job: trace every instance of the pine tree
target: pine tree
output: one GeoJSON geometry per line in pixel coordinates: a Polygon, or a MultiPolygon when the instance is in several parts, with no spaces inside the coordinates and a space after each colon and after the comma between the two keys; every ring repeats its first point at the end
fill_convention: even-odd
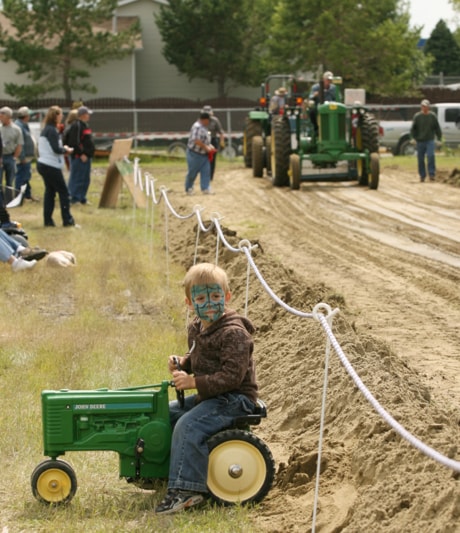
{"type": "Polygon", "coordinates": [[[424,47],[424,53],[433,57],[433,62],[432,73],[436,75],[442,73],[446,76],[460,75],[460,48],[451,32],[444,21],[441,19],[433,30],[424,47]]]}

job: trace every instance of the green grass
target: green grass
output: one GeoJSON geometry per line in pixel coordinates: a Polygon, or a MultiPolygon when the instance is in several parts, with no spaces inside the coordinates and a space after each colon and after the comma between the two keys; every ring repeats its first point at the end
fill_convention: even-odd
{"type": "MultiPolygon", "coordinates": [[[[182,285],[183,269],[171,262],[167,264],[163,236],[159,229],[151,233],[142,210],[134,210],[131,196],[124,187],[116,209],[97,209],[105,174],[105,162],[98,162],[94,167],[89,198],[93,205],[73,208],[74,217],[83,228],[43,228],[42,203],[29,203],[11,211],[11,218],[22,222],[32,245],[39,244],[50,251],[62,249],[73,252],[78,260],[75,268],[55,269],[40,261],[32,271],[13,274],[5,263],[0,283],[5,302],[0,311],[0,453],[2,464],[0,487],[0,531],[69,532],[153,531],[252,532],[251,516],[256,510],[207,506],[199,510],[169,517],[156,517],[153,511],[157,500],[163,496],[165,487],[160,486],[158,493],[144,492],[118,478],[118,455],[107,452],[71,452],[62,458],[71,463],[77,475],[78,491],[68,506],[48,507],[36,501],[31,492],[30,477],[35,466],[45,459],[42,448],[40,394],[43,389],[121,387],[155,383],[168,378],[166,357],[173,353],[184,353],[186,345],[185,328],[186,313],[182,285]]],[[[183,181],[185,162],[155,159],[151,172],[163,186],[183,181]]],[[[40,177],[34,174],[32,181],[33,194],[42,198],[43,188],[40,177]]],[[[160,214],[156,212],[155,228],[161,226],[160,214]]],[[[60,224],[60,213],[58,208],[54,218],[60,224]]]]}

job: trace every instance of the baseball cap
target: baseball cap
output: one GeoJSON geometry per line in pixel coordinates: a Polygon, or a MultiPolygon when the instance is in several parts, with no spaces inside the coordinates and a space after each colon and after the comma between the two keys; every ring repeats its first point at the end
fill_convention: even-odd
{"type": "Polygon", "coordinates": [[[325,79],[332,80],[333,78],[333,73],[330,71],[325,71],[323,75],[323,79],[325,79]]]}
{"type": "Polygon", "coordinates": [[[0,109],[0,114],[5,115],[9,117],[12,117],[13,112],[11,108],[7,106],[5,106],[0,109]]]}
{"type": "Polygon", "coordinates": [[[210,105],[205,105],[202,109],[202,111],[203,113],[207,113],[211,114],[212,112],[212,107],[210,105]]]}
{"type": "Polygon", "coordinates": [[[430,106],[430,101],[427,99],[423,99],[421,102],[421,106],[428,107],[430,106]]]}
{"type": "Polygon", "coordinates": [[[80,106],[77,111],[78,116],[80,116],[86,114],[92,114],[93,112],[92,110],[85,106],[80,106]]]}
{"type": "Polygon", "coordinates": [[[17,116],[20,118],[25,117],[30,115],[31,113],[30,109],[26,106],[23,106],[18,109],[17,116]]]}

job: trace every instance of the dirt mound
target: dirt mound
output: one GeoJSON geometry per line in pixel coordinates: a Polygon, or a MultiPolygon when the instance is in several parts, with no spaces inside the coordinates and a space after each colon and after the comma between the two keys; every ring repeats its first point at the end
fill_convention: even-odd
{"type": "MultiPolygon", "coordinates": [[[[405,531],[458,532],[460,516],[459,476],[425,456],[400,437],[381,419],[351,380],[336,355],[332,351],[328,371],[329,376],[316,527],[321,532],[405,531]]],[[[274,302],[251,272],[248,315],[258,329],[255,337],[258,377],[262,397],[268,405],[268,418],[256,431],[270,446],[278,466],[275,485],[267,498],[254,513],[257,530],[276,532],[307,532],[311,528],[318,453],[318,443],[323,387],[326,338],[319,321],[297,317],[274,302]]],[[[333,332],[358,375],[384,408],[412,434],[441,453],[456,458],[460,422],[458,413],[432,400],[430,391],[419,374],[393,352],[390,346],[362,327],[358,328],[344,298],[333,288],[318,282],[310,284],[258,247],[252,254],[259,270],[276,295],[293,308],[309,312],[321,301],[341,310],[333,319],[333,332]]],[[[233,307],[244,311],[247,271],[245,255],[224,250],[222,245],[219,262],[229,273],[234,296],[233,307]]],[[[195,252],[196,230],[190,226],[172,236],[170,245],[173,259],[188,268],[195,252]]],[[[216,234],[209,232],[200,234],[196,260],[215,262],[216,234]]],[[[224,230],[228,242],[236,248],[240,239],[235,231],[224,230]]]]}

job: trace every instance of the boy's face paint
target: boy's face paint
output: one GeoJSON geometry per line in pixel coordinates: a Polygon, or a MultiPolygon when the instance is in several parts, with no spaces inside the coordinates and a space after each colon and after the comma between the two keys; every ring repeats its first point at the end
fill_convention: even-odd
{"type": "Polygon", "coordinates": [[[194,285],[191,289],[191,296],[192,304],[198,317],[202,320],[210,323],[216,321],[223,315],[225,308],[225,294],[222,288],[217,284],[211,284],[207,285],[194,285]]]}

